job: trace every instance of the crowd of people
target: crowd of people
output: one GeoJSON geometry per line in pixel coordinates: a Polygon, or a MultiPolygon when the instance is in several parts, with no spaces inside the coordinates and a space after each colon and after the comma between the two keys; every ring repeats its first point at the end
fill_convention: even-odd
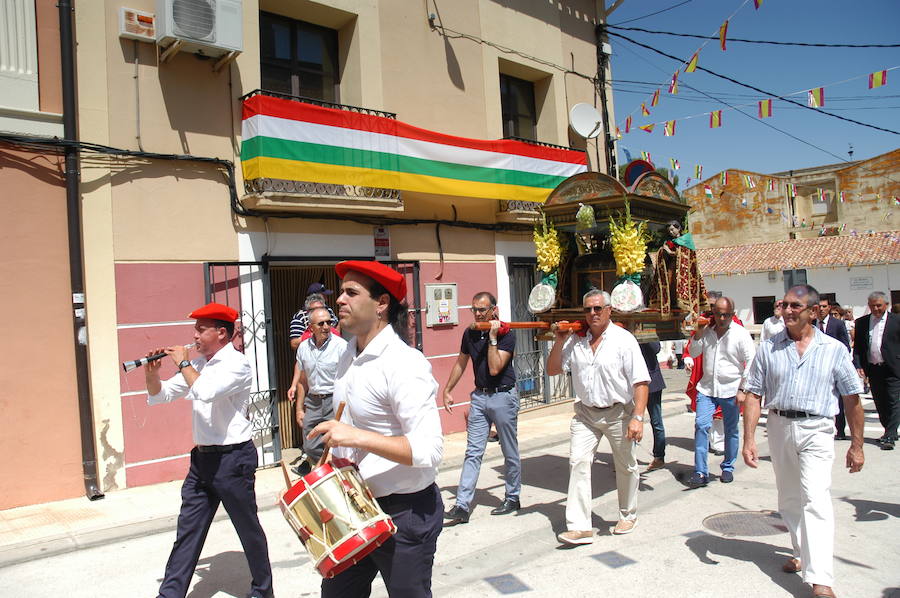
{"type": "MultiPolygon", "coordinates": [[[[464,331],[458,356],[441,393],[444,409],[453,412],[453,392],[471,360],[475,385],[468,402],[466,451],[454,505],[446,512],[435,480],[443,452],[437,382],[424,355],[409,346],[405,277],[379,262],[349,261],[336,265],[342,284],[336,300],[337,314],[326,307],[324,284],[315,283],[291,327],[291,348],[296,351],[296,369],[288,393],[302,431],[304,458],[294,472],[304,476],[322,457],[324,448],[356,464],[374,499],[395,522],[398,532],[348,569],[322,582],[322,596],[369,596],[373,579],[380,573],[390,596],[431,597],[431,577],[438,536],[445,525],[468,524],[490,428],[496,428],[504,461],[504,500],[490,514],[502,516],[520,510],[521,474],[517,425],[519,406],[513,358],[516,340],[501,326],[496,297],[485,290],[473,296],[471,310],[483,329],[464,331]],[[347,407],[335,418],[335,404],[347,407]]],[[[839,304],[822,299],[813,287],[798,284],[773,306],[775,315],[764,322],[758,346],[736,316],[734,300],[723,296],[714,301],[708,322],[698,327],[678,363],[691,368],[695,403],[694,473],[687,482],[692,489],[708,486],[710,434],[718,411],[723,423],[724,448],[718,480],[732,483],[739,453],[748,467],[759,466],[756,430],[763,409],[767,410],[766,424],[780,512],[792,539],[793,553],[782,569],[801,574],[816,597],[832,597],[834,520],[829,489],[836,441],[849,439],[845,463],[851,474],[862,469],[864,416],[859,396],[868,382],[884,432],[878,443],[883,450],[894,449],[900,417],[900,316],[887,313],[887,296],[877,292],[868,296],[869,313],[853,321],[839,304]],[[740,425],[743,410],[743,447],[740,425]]],[[[250,365],[231,343],[237,313],[229,307],[211,303],[193,312],[198,356],[190,361],[183,346],[156,350],[170,355],[179,371],[171,380],[160,381],[158,360],[145,368],[150,405],[185,398],[192,402],[195,446],[184,488],[176,540],[158,596],[184,597],[217,505],[224,504],[244,546],[252,577],[250,598],[274,596],[265,535],[257,519],[254,486],[256,459],[248,416],[250,365]]],[[[635,446],[643,438],[646,412],[653,434],[653,455],[647,473],[666,467],[666,439],[661,406],[663,381],[657,356],[660,343],[640,343],[624,328],[613,324],[609,293],[593,288],[582,297],[583,327],[576,332],[562,325],[556,332],[546,365],[548,375],[571,374],[575,397],[569,444],[569,479],[561,544],[575,546],[593,543],[591,474],[598,445],[605,436],[612,451],[618,501],[618,519],[610,534],[631,534],[637,527],[639,472],[635,446]]]]}

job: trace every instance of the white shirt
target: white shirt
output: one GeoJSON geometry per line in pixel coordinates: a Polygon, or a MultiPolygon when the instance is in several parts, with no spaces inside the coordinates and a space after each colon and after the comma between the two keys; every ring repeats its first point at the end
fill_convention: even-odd
{"type": "Polygon", "coordinates": [[[316,346],[314,336],[300,343],[296,352],[296,358],[299,366],[306,374],[309,387],[309,393],[319,395],[332,394],[339,359],[347,347],[347,342],[342,338],[329,332],[328,336],[321,347],[316,346]]]}
{"type": "Polygon", "coordinates": [[[688,351],[693,358],[703,354],[703,375],[697,385],[697,390],[707,396],[722,398],[734,397],[746,376],[755,354],[755,348],[749,330],[731,321],[728,328],[720,339],[711,325],[699,337],[695,337],[688,351]]]}
{"type": "Polygon", "coordinates": [[[881,352],[881,347],[887,315],[885,312],[881,318],[877,319],[872,315],[870,315],[869,326],[870,339],[868,360],[870,364],[879,364],[885,362],[881,352]]]}
{"type": "Polygon", "coordinates": [[[228,445],[250,440],[252,431],[248,413],[250,403],[251,371],[249,360],[229,343],[222,348],[208,361],[202,356],[192,359],[191,364],[200,375],[191,387],[180,372],[162,384],[159,394],[147,396],[148,405],[166,403],[181,398],[192,401],[192,423],[193,439],[196,445],[228,445]]]}
{"type": "Polygon", "coordinates": [[[782,319],[782,318],[773,315],[765,320],[763,326],[760,337],[761,342],[773,337],[786,328],[782,319]]]}
{"type": "Polygon", "coordinates": [[[618,403],[628,404],[634,401],[634,384],[650,381],[650,377],[638,343],[632,334],[617,325],[610,323],[601,335],[601,340],[595,352],[591,347],[593,336],[590,331],[583,337],[573,334],[566,340],[562,350],[562,366],[564,370],[571,371],[576,399],[586,405],[601,408],[606,408],[618,403]]]}
{"type": "Polygon", "coordinates": [[[838,413],[838,401],[844,396],[862,393],[862,384],[844,344],[816,329],[814,336],[801,357],[796,348],[796,343],[784,332],[761,344],[748,374],[746,388],[749,392],[765,396],[765,407],[786,410],[796,410],[830,418],[838,413]]]}
{"type": "Polygon", "coordinates": [[[355,462],[375,497],[418,492],[434,483],[443,452],[442,428],[436,405],[438,385],[431,373],[431,366],[422,353],[405,344],[388,325],[357,356],[357,340],[352,338],[338,363],[333,400],[336,410],[341,401],[346,403],[341,419],[344,423],[387,436],[407,436],[412,452],[412,466],[404,465],[363,450],[338,447],[334,449],[335,456],[346,458],[355,462]]]}

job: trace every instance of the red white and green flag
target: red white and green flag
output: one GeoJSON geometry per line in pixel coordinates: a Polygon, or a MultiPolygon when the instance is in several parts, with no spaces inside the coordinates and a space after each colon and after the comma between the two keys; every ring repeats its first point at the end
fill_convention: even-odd
{"type": "Polygon", "coordinates": [[[678,170],[680,169],[680,165],[677,159],[671,158],[670,159],[670,164],[671,168],[673,171],[678,170]]]}
{"type": "Polygon", "coordinates": [[[845,203],[846,198],[845,193],[844,191],[840,191],[839,196],[839,203],[845,203]]]}
{"type": "Polygon", "coordinates": [[[587,170],[587,158],[584,152],[535,145],[513,140],[475,140],[429,131],[389,118],[341,110],[256,94],[243,103],[241,156],[244,178],[248,180],[263,178],[396,189],[445,195],[540,202],[565,178],[587,170]]]}
{"type": "Polygon", "coordinates": [[[708,199],[712,199],[713,197],[713,193],[711,187],[708,185],[704,185],[704,191],[705,195],[708,199]]]}
{"type": "Polygon", "coordinates": [[[868,80],[868,88],[871,89],[877,88],[886,85],[887,81],[887,70],[881,70],[870,74],[868,80]]]}
{"type": "Polygon", "coordinates": [[[757,186],[753,180],[750,175],[744,175],[744,179],[745,187],[750,188],[748,189],[753,189],[757,186]]]}
{"type": "Polygon", "coordinates": [[[788,192],[789,197],[796,197],[796,185],[792,183],[787,183],[786,188],[788,192]]]}
{"type": "Polygon", "coordinates": [[[823,107],[825,105],[824,88],[820,87],[808,91],[808,106],[815,108],[823,107]]]}
{"type": "Polygon", "coordinates": [[[718,110],[710,113],[710,125],[709,123],[710,128],[718,128],[722,126],[722,110],[718,110]]]}
{"type": "Polygon", "coordinates": [[[700,179],[702,179],[702,173],[703,167],[699,164],[695,166],[695,178],[700,179]]]}
{"type": "Polygon", "coordinates": [[[769,179],[768,184],[768,190],[773,192],[776,191],[777,187],[776,186],[777,184],[775,179],[769,179]]]}
{"type": "Polygon", "coordinates": [[[772,116],[772,99],[766,99],[758,102],[759,107],[758,112],[759,118],[767,118],[772,116]]]}
{"type": "Polygon", "coordinates": [[[725,185],[729,184],[728,183],[728,172],[723,170],[720,174],[720,184],[725,185]]]}
{"type": "Polygon", "coordinates": [[[652,164],[652,160],[651,155],[649,152],[643,151],[641,153],[641,158],[646,161],[652,164]]]}

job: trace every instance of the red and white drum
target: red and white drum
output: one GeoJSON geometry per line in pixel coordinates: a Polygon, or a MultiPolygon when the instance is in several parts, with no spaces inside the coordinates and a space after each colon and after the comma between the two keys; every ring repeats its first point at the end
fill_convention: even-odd
{"type": "Polygon", "coordinates": [[[345,459],[334,459],[331,463],[319,466],[291,486],[280,498],[280,507],[285,517],[308,551],[318,572],[325,578],[333,577],[359,561],[397,532],[391,517],[384,513],[361,477],[355,464],[345,459]]]}

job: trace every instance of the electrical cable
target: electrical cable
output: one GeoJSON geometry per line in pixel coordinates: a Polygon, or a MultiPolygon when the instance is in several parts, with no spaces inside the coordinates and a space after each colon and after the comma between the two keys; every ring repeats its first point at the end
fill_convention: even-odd
{"type": "Polygon", "coordinates": [[[659,10],[649,14],[634,18],[618,23],[620,25],[632,22],[660,14],[681,6],[688,3],[693,0],[685,0],[677,4],[664,9],[659,10]]]}
{"type": "MultiPolygon", "coordinates": [[[[779,97],[784,101],[827,116],[876,130],[893,134],[900,135],[900,132],[855,120],[850,118],[831,113],[820,108],[814,108],[771,92],[762,89],[749,84],[744,83],[735,79],[718,73],[697,64],[697,69],[722,79],[746,88],[753,90],[770,97],[779,97]]],[[[664,52],[653,47],[636,41],[624,35],[613,32],[608,32],[609,35],[617,37],[636,45],[652,51],[667,58],[684,63],[683,59],[664,52]]]]}
{"type": "MultiPolygon", "coordinates": [[[[809,47],[832,48],[895,48],[900,47],[900,44],[838,44],[776,41],[766,40],[754,40],[729,37],[727,37],[727,42],[737,42],[753,44],[761,44],[791,46],[809,47]]],[[[608,24],[607,28],[629,31],[634,31],[652,34],[666,35],[680,37],[711,40],[720,39],[717,35],[708,36],[704,35],[680,33],[675,32],[652,30],[635,27],[622,27],[618,25],[608,24]]]]}

